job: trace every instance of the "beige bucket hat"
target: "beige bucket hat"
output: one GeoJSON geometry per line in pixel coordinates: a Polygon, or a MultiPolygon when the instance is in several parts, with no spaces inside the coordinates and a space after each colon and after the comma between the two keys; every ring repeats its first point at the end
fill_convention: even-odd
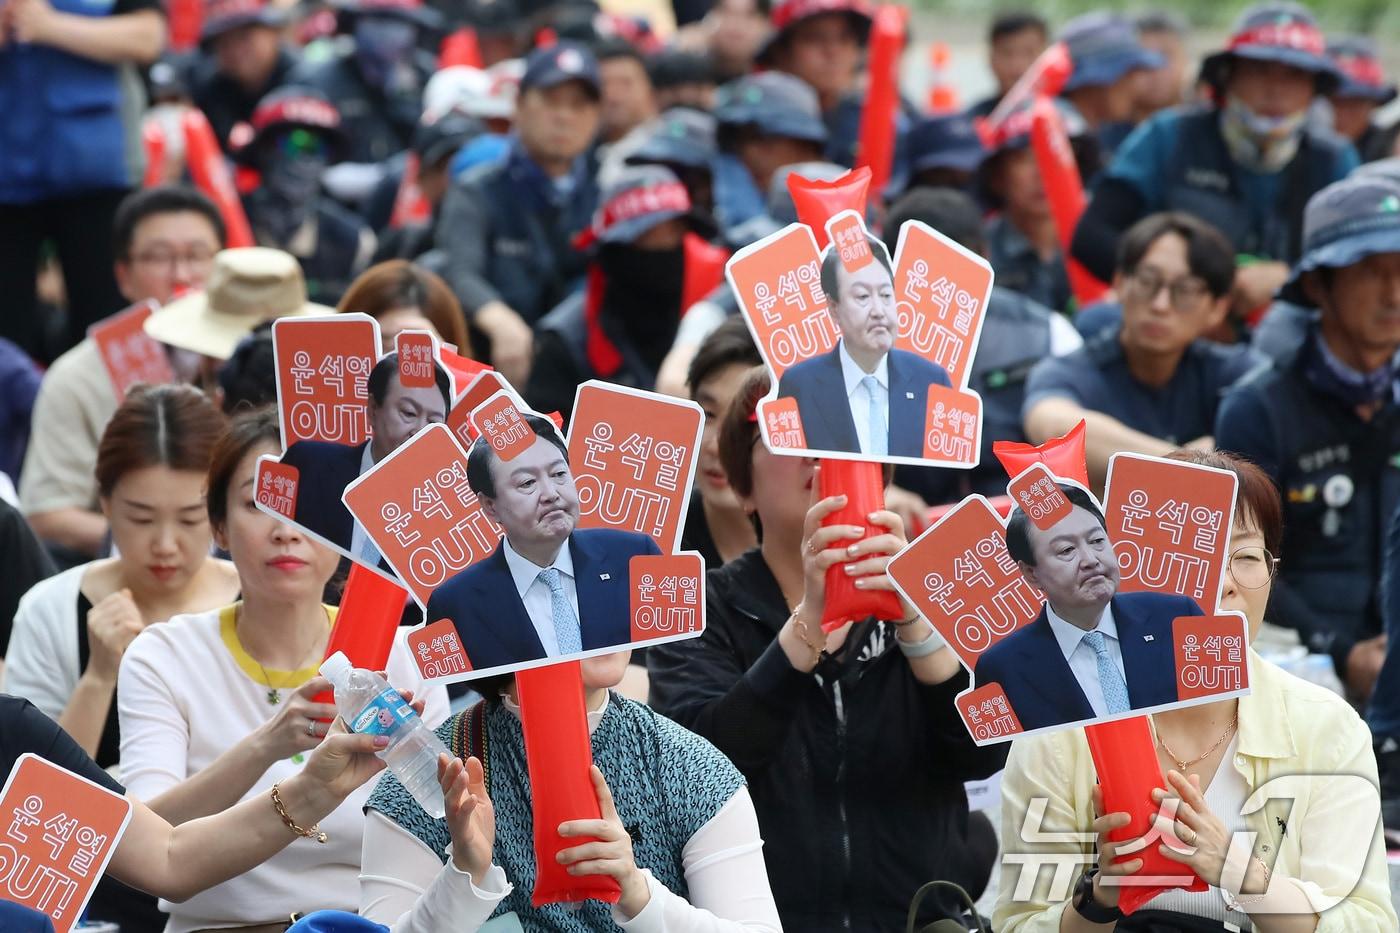
{"type": "Polygon", "coordinates": [[[226,249],[216,254],[204,291],[190,293],[167,304],[148,318],[144,326],[146,333],[162,343],[217,359],[229,359],[240,340],[265,322],[285,317],[336,314],[336,309],[308,301],[303,273],[295,257],[280,250],[260,247],[226,249]]]}

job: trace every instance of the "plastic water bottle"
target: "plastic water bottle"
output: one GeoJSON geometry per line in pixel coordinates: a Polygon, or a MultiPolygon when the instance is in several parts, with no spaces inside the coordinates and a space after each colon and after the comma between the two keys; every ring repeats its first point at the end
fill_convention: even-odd
{"type": "Polygon", "coordinates": [[[387,736],[389,743],[378,755],[429,816],[440,819],[445,815],[445,802],[437,774],[438,756],[448,751],[435,733],[385,680],[373,671],[353,668],[343,652],[335,652],[323,662],[319,672],[333,684],[336,705],[342,717],[352,731],[356,733],[387,736]]]}

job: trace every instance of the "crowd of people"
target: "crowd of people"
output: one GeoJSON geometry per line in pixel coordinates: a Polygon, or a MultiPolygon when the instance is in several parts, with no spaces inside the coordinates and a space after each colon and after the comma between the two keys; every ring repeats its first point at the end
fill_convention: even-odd
{"type": "MultiPolygon", "coordinates": [[[[832,181],[860,162],[874,10],[865,0],[673,0],[607,13],[592,0],[115,0],[0,0],[0,463],[0,775],[31,751],[129,798],[135,815],[86,913],[125,932],[280,931],[321,910],[381,930],[897,931],[929,880],[997,896],[989,919],[945,888],[922,900],[911,921],[1010,931],[1213,930],[1392,932],[1400,928],[1387,874],[1385,842],[1400,843],[1400,640],[1400,118],[1380,48],[1369,37],[1325,33],[1311,9],[1289,0],[1250,5],[1199,62],[1191,25],[1167,8],[1130,17],[1101,9],[1055,25],[1031,11],[996,13],[986,33],[991,96],[945,86],[931,104],[900,98],[889,181],[869,198],[868,227],[893,253],[903,224],[920,221],[988,261],[995,275],[967,385],[982,397],[982,451],[976,468],[887,467],[884,506],[865,529],[823,524],[846,500],[822,494],[820,461],[775,453],[763,443],[755,408],[775,387],[723,272],[725,258],[798,219],[788,180],[832,181]],[[537,904],[532,795],[514,676],[491,676],[450,691],[424,682],[399,629],[386,674],[452,752],[438,766],[447,815],[433,818],[374,755],[384,741],[346,733],[318,672],[344,589],[346,562],[306,532],[255,507],[257,458],[281,453],[272,322],[296,315],[369,314],[389,355],[400,332],[421,331],[500,372],[536,412],[569,418],[578,384],[592,378],[694,400],[705,418],[682,547],[706,558],[705,631],[697,638],[585,660],[583,678],[600,819],[565,823],[560,834],[591,839],[559,854],[569,873],[614,878],[617,903],[537,904]],[[1239,491],[1219,605],[1248,620],[1251,694],[1151,716],[1161,769],[1187,865],[1211,890],[1165,890],[1125,916],[1116,881],[1140,868],[1108,837],[1129,818],[1106,811],[1082,728],[977,746],[953,703],[971,677],[920,611],[822,630],[828,569],[843,564],[858,590],[894,591],[886,566],[942,505],[1007,492],[993,442],[1045,443],[1083,423],[1089,485],[1100,494],[1115,453],[1167,457],[1235,474],[1239,491]],[[1012,92],[1056,48],[1068,65],[1051,93],[1088,198],[1074,230],[1063,229],[1032,141],[1034,100],[1012,92]],[[92,326],[143,302],[173,381],[115,392],[92,326]],[[1068,886],[1026,871],[1059,856],[1085,867],[1068,886]],[[973,810],[965,786],[999,775],[1000,804],[973,810]],[[1284,780],[1292,808],[1257,798],[1284,780]],[[1108,289],[1087,301],[1075,285],[1089,278],[1108,289]]],[[[453,401],[442,369],[433,386],[409,391],[381,375],[367,380],[373,439],[354,449],[353,476],[447,414],[453,401]]],[[[377,565],[380,556],[327,483],[324,538],[377,565]]],[[[921,447],[891,419],[889,436],[849,440],[877,456],[921,447]]],[[[489,599],[464,588],[459,613],[491,615],[489,599]]],[[[329,476],[311,441],[286,456],[329,476]]],[[[0,929],[37,922],[0,901],[0,929]]],[[[559,446],[548,419],[534,419],[544,454],[559,446]]],[[[1085,496],[1085,541],[1105,523],[1085,496]]]]}

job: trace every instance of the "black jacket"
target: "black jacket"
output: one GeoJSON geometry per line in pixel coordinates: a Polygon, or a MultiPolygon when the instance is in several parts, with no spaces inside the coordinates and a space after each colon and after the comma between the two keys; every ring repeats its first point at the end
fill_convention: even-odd
{"type": "MultiPolygon", "coordinates": [[[[824,660],[813,675],[794,671],[775,638],[790,611],[760,551],[755,549],[707,575],[707,627],[702,637],[649,649],[652,706],[710,740],[745,773],[759,818],[769,876],[785,929],[805,931],[904,931],[907,908],[918,886],[930,880],[965,876],[961,860],[968,816],[963,781],[990,776],[1004,765],[1006,746],[975,747],[954,707],[954,697],[969,685],[964,672],[934,688],[918,684],[895,642],[892,626],[868,620],[855,625],[838,657],[824,660]]],[[[928,898],[923,922],[956,913],[928,898]]]]}

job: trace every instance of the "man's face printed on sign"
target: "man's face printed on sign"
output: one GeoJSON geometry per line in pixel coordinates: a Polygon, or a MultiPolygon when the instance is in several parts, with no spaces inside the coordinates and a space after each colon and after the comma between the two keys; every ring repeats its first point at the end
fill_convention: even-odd
{"type": "Polygon", "coordinates": [[[1027,532],[1036,566],[1021,564],[1022,572],[1030,582],[1042,591],[1048,603],[1060,613],[1100,609],[1117,593],[1120,577],[1116,554],[1103,526],[1091,512],[1077,505],[1071,513],[1044,532],[1028,524],[1027,532]]]}
{"type": "Polygon", "coordinates": [[[898,330],[898,318],[891,274],[879,260],[873,260],[852,274],[843,267],[837,269],[838,295],[828,296],[829,308],[849,354],[860,362],[864,358],[875,359],[887,353],[894,345],[898,330]]]}
{"type": "Polygon", "coordinates": [[[373,453],[376,462],[382,460],[427,425],[446,421],[446,405],[441,389],[436,385],[424,388],[406,388],[398,377],[388,379],[383,404],[377,404],[371,397],[368,410],[373,440],[373,453]]]}
{"type": "Polygon", "coordinates": [[[508,462],[492,457],[491,469],[496,495],[494,499],[482,496],[483,506],[488,516],[500,526],[516,550],[559,545],[573,532],[579,517],[579,502],[573,476],[566,459],[557,446],[543,437],[537,437],[530,448],[508,462]]]}

